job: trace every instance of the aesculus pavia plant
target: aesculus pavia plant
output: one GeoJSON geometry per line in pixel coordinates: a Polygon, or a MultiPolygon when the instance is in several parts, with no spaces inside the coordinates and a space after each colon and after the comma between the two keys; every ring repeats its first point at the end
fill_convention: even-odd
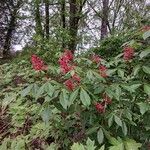
{"type": "MultiPolygon", "coordinates": [[[[49,71],[43,72],[44,76],[48,72],[51,80],[43,80],[43,77],[36,79],[31,69],[31,65],[27,62],[22,61],[16,65],[8,64],[2,66],[4,72],[2,72],[3,85],[6,87],[0,94],[2,101],[1,106],[2,118],[0,115],[2,122],[2,127],[0,127],[0,131],[2,134],[2,145],[0,149],[7,147],[7,149],[45,149],[70,149],[71,145],[73,144],[72,150],[81,149],[89,149],[93,146],[92,150],[102,147],[103,150],[138,150],[141,146],[140,142],[144,145],[142,150],[149,149],[145,146],[149,145],[150,117],[150,104],[149,100],[150,94],[150,87],[148,75],[150,75],[149,58],[150,53],[149,49],[148,40],[143,41],[141,40],[141,48],[137,48],[130,43],[125,54],[125,62],[122,57],[122,53],[116,57],[112,57],[111,59],[106,61],[98,55],[94,54],[94,58],[80,57],[74,57],[68,49],[60,56],[59,63],[60,68],[49,65],[49,71]],[[26,80],[31,82],[26,82],[22,91],[20,91],[21,86],[14,87],[12,75],[17,72],[17,76],[20,72],[26,80]],[[132,48],[137,51],[135,57],[132,48]],[[52,69],[52,73],[56,78],[51,77],[51,67],[52,69]],[[85,145],[85,141],[89,138],[95,141],[88,140],[85,145]],[[7,114],[10,118],[10,124],[8,121],[7,114]],[[22,67],[25,63],[28,68],[22,67]],[[2,132],[4,128],[6,132],[2,132]],[[23,143],[25,148],[22,148],[23,143]],[[26,87],[27,83],[30,85],[26,87]]],[[[33,67],[37,70],[43,70],[44,62],[35,55],[33,58],[33,67]]]]}

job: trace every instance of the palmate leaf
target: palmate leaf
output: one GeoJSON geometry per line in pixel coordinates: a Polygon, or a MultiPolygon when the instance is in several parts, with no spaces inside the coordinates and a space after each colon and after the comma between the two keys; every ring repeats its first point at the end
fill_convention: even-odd
{"type": "Polygon", "coordinates": [[[88,138],[86,144],[86,150],[94,150],[96,148],[95,144],[94,140],[93,142],[90,138],[88,138]]]}
{"type": "Polygon", "coordinates": [[[140,146],[141,148],[141,143],[137,143],[135,140],[131,139],[127,139],[123,140],[119,138],[117,139],[113,138],[114,140],[113,144],[112,142],[113,146],[111,146],[110,145],[109,150],[139,150],[140,146]]]}
{"type": "Polygon", "coordinates": [[[142,144],[141,143],[137,143],[135,140],[131,139],[128,139],[124,142],[125,150],[139,150],[139,148],[140,148],[142,144]]]}
{"type": "Polygon", "coordinates": [[[85,150],[84,146],[83,145],[78,143],[74,143],[71,147],[71,150],[85,150]]]}

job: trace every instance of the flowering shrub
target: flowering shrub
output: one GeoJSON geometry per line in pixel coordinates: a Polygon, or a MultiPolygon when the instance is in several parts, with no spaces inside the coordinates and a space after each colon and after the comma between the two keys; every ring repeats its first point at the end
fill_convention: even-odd
{"type": "MultiPolygon", "coordinates": [[[[6,88],[2,92],[0,96],[2,99],[1,107],[2,121],[1,125],[2,143],[1,149],[7,148],[8,149],[50,149],[94,149],[98,148],[112,150],[138,150],[139,148],[148,149],[150,125],[149,126],[150,118],[150,104],[149,100],[150,94],[150,86],[148,77],[150,74],[149,58],[150,52],[147,38],[140,42],[144,44],[139,49],[135,46],[135,42],[128,42],[120,55],[116,56],[111,61],[106,61],[96,54],[91,57],[86,58],[80,57],[74,57],[68,49],[61,56],[59,60],[59,66],[49,66],[46,72],[37,72],[31,69],[31,66],[26,62],[19,63],[16,67],[4,65],[3,68],[5,68],[3,80],[6,88]],[[18,84],[14,86],[14,81],[10,75],[12,75],[17,71],[17,75],[21,72],[20,78],[26,78],[25,84],[18,84]],[[50,77],[45,80],[45,74],[50,77]],[[3,129],[7,130],[9,132],[3,132],[3,129]],[[18,66],[19,64],[20,68],[17,70],[18,66]],[[27,66],[25,68],[21,66],[27,66]]],[[[33,55],[32,60],[32,64],[35,70],[43,70],[44,62],[38,57],[33,55]]]]}

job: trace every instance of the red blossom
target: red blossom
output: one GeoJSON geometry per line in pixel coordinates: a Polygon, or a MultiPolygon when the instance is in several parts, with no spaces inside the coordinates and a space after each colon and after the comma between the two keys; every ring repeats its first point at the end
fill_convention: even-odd
{"type": "Polygon", "coordinates": [[[70,52],[72,51],[66,50],[65,51],[60,58],[58,62],[59,62],[61,70],[62,73],[65,74],[74,69],[74,67],[70,64],[73,59],[73,54],[70,52]]]}
{"type": "Polygon", "coordinates": [[[134,49],[132,47],[126,46],[128,47],[124,47],[124,51],[123,58],[126,62],[127,61],[133,58],[134,54],[134,49]]]}
{"type": "Polygon", "coordinates": [[[32,65],[35,70],[40,70],[38,71],[43,70],[47,70],[47,66],[45,66],[43,60],[36,55],[35,54],[31,56],[31,59],[32,65]]]}
{"type": "Polygon", "coordinates": [[[95,106],[96,110],[100,113],[104,113],[105,111],[105,106],[101,103],[96,103],[95,106]]]}
{"type": "Polygon", "coordinates": [[[108,77],[107,72],[107,68],[105,66],[101,65],[100,65],[99,69],[100,73],[101,76],[105,78],[108,77]]]}
{"type": "Polygon", "coordinates": [[[79,83],[80,83],[81,79],[77,74],[74,74],[72,77],[73,79],[79,83]]]}
{"type": "Polygon", "coordinates": [[[73,83],[72,79],[69,79],[64,82],[66,83],[64,83],[68,90],[73,91],[75,87],[74,83],[73,83]]]}
{"type": "Polygon", "coordinates": [[[141,28],[141,31],[144,31],[142,32],[150,30],[150,26],[145,26],[141,28]]]}
{"type": "Polygon", "coordinates": [[[64,55],[68,60],[72,61],[73,59],[73,55],[71,51],[69,50],[65,50],[64,55]]]}
{"type": "Polygon", "coordinates": [[[101,57],[97,55],[94,54],[92,57],[92,61],[97,63],[97,64],[101,62],[101,57]]]}

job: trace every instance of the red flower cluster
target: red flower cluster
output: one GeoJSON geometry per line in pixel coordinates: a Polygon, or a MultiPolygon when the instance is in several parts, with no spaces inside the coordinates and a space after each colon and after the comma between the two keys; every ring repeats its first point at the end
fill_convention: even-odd
{"type": "Polygon", "coordinates": [[[103,99],[104,97],[103,102],[99,103],[96,103],[95,106],[96,110],[100,113],[104,113],[105,111],[106,106],[112,103],[112,101],[110,97],[105,94],[103,95],[103,99]]]}
{"type": "Polygon", "coordinates": [[[66,81],[64,82],[66,83],[64,83],[68,90],[73,91],[74,90],[76,86],[78,86],[81,80],[79,76],[76,74],[74,74],[71,78],[66,81]]]}
{"type": "Polygon", "coordinates": [[[105,111],[105,106],[101,103],[96,103],[95,106],[96,110],[100,113],[104,113],[105,111]]]}
{"type": "Polygon", "coordinates": [[[107,68],[105,66],[101,65],[100,64],[99,69],[100,75],[105,78],[108,77],[107,72],[107,68]]]}
{"type": "Polygon", "coordinates": [[[31,58],[32,65],[34,69],[39,71],[42,70],[47,70],[47,66],[45,66],[43,60],[36,55],[32,55],[31,58]]]}
{"type": "MultiPolygon", "coordinates": [[[[100,75],[104,78],[108,77],[107,72],[107,68],[103,65],[100,64],[99,69],[100,75]]],[[[92,56],[92,61],[98,63],[96,64],[101,63],[102,58],[99,56],[95,54],[93,55],[92,56]]]]}
{"type": "Polygon", "coordinates": [[[92,54],[92,61],[97,63],[97,64],[101,62],[101,57],[97,56],[99,55],[94,54],[93,56],[92,54]]]}
{"type": "Polygon", "coordinates": [[[145,26],[141,28],[141,31],[144,31],[142,32],[150,30],[150,26],[145,26]]]}
{"type": "Polygon", "coordinates": [[[74,66],[70,65],[70,64],[73,59],[73,54],[70,52],[72,51],[66,50],[65,51],[61,57],[60,56],[59,63],[61,68],[61,72],[64,74],[65,74],[74,69],[74,66]]]}
{"type": "MultiPolygon", "coordinates": [[[[70,52],[72,51],[66,50],[65,51],[61,57],[60,56],[59,62],[62,73],[65,74],[69,72],[70,71],[75,69],[75,67],[76,66],[72,65],[73,58],[73,54],[70,52]]],[[[76,74],[72,75],[72,77],[64,82],[64,83],[68,90],[69,90],[73,91],[78,84],[79,84],[81,80],[79,76],[75,73],[76,74]]]]}
{"type": "Polygon", "coordinates": [[[128,47],[124,47],[124,50],[123,59],[127,61],[133,58],[134,54],[134,49],[132,47],[126,46],[128,47]]]}

